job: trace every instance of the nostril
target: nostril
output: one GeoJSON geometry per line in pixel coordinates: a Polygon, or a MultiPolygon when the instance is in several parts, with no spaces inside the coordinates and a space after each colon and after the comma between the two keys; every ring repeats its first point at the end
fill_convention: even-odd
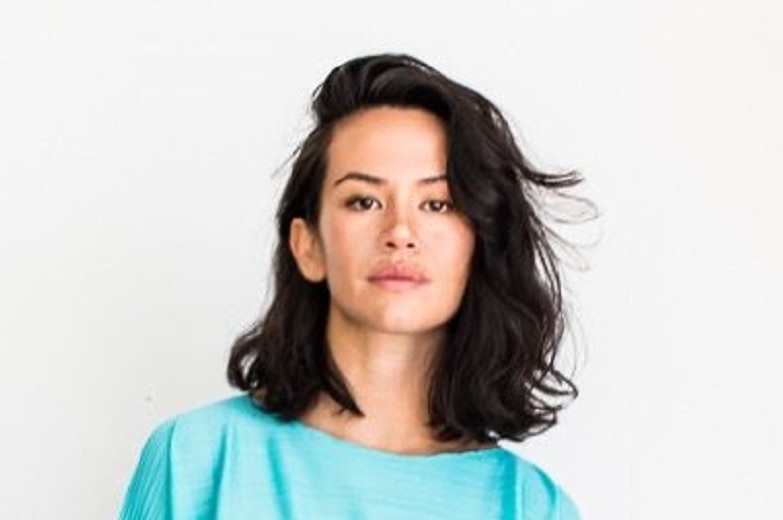
{"type": "Polygon", "coordinates": [[[387,248],[396,248],[401,247],[409,249],[414,249],[418,247],[416,241],[406,241],[403,243],[401,242],[399,243],[393,240],[390,240],[385,243],[387,248]]]}

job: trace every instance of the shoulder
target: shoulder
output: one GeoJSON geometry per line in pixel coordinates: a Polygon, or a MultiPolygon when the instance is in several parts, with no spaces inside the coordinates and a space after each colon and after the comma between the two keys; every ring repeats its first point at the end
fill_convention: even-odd
{"type": "Polygon", "coordinates": [[[516,487],[515,491],[518,508],[522,513],[521,517],[526,519],[557,520],[577,520],[581,518],[575,505],[568,493],[543,469],[512,450],[508,449],[515,468],[516,482],[516,487]]]}
{"type": "Polygon", "coordinates": [[[181,413],[173,416],[160,425],[161,428],[175,429],[181,435],[210,435],[230,429],[255,428],[259,430],[274,427],[277,423],[276,419],[254,404],[251,398],[247,395],[243,394],[219,400],[181,413]]]}
{"type": "Polygon", "coordinates": [[[256,406],[248,395],[239,395],[211,403],[174,415],[154,428],[147,442],[167,451],[170,456],[184,455],[191,460],[198,455],[207,456],[214,453],[216,448],[225,443],[230,439],[235,442],[251,438],[256,438],[271,434],[279,423],[275,418],[256,406]]]}
{"type": "Polygon", "coordinates": [[[226,461],[235,458],[236,453],[249,447],[263,446],[265,439],[274,435],[279,421],[254,405],[249,396],[244,395],[221,400],[174,416],[155,427],[143,446],[136,469],[127,490],[121,517],[125,519],[152,519],[177,517],[192,518],[207,516],[216,499],[214,495],[215,487],[223,476],[216,473],[216,469],[225,466],[226,461]]]}

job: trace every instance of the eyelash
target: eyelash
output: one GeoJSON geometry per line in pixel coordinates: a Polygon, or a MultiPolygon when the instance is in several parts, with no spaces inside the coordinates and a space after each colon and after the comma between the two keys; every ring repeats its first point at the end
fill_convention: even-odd
{"type": "MultiPolygon", "coordinates": [[[[376,198],[368,196],[352,196],[346,202],[346,207],[358,211],[363,211],[371,209],[366,207],[362,208],[362,206],[357,204],[366,201],[379,202],[376,198]]],[[[451,201],[440,199],[430,199],[425,202],[425,204],[433,202],[442,203],[445,210],[442,211],[434,210],[433,213],[445,213],[454,211],[454,205],[451,201]]]]}

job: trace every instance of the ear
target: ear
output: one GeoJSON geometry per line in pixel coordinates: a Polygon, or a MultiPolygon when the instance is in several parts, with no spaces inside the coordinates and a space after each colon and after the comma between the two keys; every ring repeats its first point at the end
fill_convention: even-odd
{"type": "Polygon", "coordinates": [[[289,246],[297,264],[300,273],[309,281],[314,283],[319,282],[324,280],[326,276],[324,257],[320,241],[315,230],[311,229],[310,225],[302,218],[294,218],[291,223],[290,227],[289,246]]]}

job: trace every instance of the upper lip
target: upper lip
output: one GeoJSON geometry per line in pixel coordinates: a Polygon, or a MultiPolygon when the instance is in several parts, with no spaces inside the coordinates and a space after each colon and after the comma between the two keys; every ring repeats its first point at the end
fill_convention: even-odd
{"type": "Polygon", "coordinates": [[[390,280],[400,280],[418,282],[425,282],[428,280],[421,271],[410,266],[400,265],[391,265],[382,267],[376,271],[370,276],[370,280],[377,280],[381,279],[390,280]]]}

